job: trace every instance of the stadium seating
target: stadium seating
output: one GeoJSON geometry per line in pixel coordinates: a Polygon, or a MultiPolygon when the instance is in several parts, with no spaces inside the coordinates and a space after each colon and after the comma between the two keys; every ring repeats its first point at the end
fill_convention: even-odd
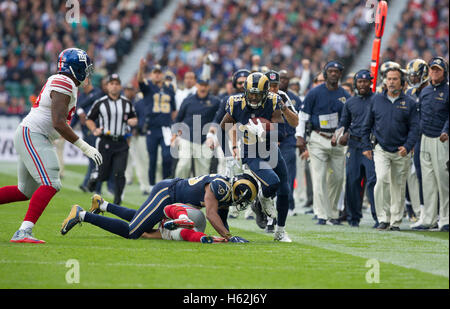
{"type": "Polygon", "coordinates": [[[402,14],[401,20],[397,25],[397,30],[390,40],[388,47],[381,57],[381,63],[387,61],[395,61],[404,67],[411,60],[417,58],[421,58],[428,62],[435,56],[441,56],[449,60],[449,50],[448,41],[449,31],[448,27],[449,23],[449,16],[448,12],[449,0],[440,1],[428,0],[409,0],[405,10],[402,14]]]}
{"type": "Polygon", "coordinates": [[[75,7],[66,7],[66,1],[49,1],[45,0],[23,1],[4,0],[0,4],[0,85],[0,113],[27,111],[30,107],[32,95],[36,96],[49,75],[56,71],[56,58],[61,50],[71,47],[78,47],[87,51],[94,61],[96,73],[93,82],[98,84],[98,80],[104,75],[116,70],[123,56],[129,52],[132,46],[147,25],[151,17],[160,11],[166,2],[162,0],[116,0],[112,1],[100,0],[79,0],[79,22],[67,22],[69,18],[74,17],[70,10],[75,7]],[[9,107],[5,107],[3,101],[6,97],[9,107]]]}

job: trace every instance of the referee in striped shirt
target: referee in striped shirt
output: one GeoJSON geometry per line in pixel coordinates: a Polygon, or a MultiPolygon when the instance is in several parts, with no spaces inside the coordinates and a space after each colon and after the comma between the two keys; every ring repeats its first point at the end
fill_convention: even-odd
{"type": "Polygon", "coordinates": [[[103,157],[103,163],[99,168],[97,181],[107,181],[112,171],[115,183],[114,196],[114,204],[120,205],[121,201],[121,197],[126,183],[125,174],[129,146],[125,136],[128,126],[137,126],[137,121],[136,114],[132,103],[125,97],[120,95],[122,89],[120,77],[116,74],[113,74],[108,77],[108,81],[106,86],[107,94],[96,101],[94,103],[87,116],[86,125],[93,134],[99,137],[96,142],[96,146],[103,157]],[[98,121],[99,127],[96,126],[96,121],[98,121]]]}

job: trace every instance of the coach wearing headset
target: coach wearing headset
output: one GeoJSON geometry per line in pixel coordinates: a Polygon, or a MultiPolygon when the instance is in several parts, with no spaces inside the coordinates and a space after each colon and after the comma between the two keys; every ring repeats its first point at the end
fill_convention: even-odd
{"type": "Polygon", "coordinates": [[[342,109],[346,101],[351,96],[338,84],[344,67],[339,61],[330,61],[324,66],[323,74],[326,82],[310,90],[304,100],[299,116],[299,124],[296,135],[299,148],[302,153],[306,148],[306,144],[303,138],[307,121],[311,122],[313,130],[308,145],[309,156],[310,154],[313,185],[313,198],[314,202],[313,206],[314,212],[318,219],[317,224],[322,225],[328,224],[339,225],[339,212],[337,206],[343,185],[345,156],[344,148],[341,144],[336,147],[331,147],[331,139],[338,125],[342,109]],[[331,168],[332,172],[328,172],[331,168]]]}
{"type": "Polygon", "coordinates": [[[355,90],[355,95],[349,99],[343,108],[339,127],[344,129],[336,132],[332,139],[332,146],[336,146],[338,143],[345,144],[348,135],[348,151],[346,155],[346,174],[345,193],[347,220],[350,226],[358,227],[362,214],[362,200],[364,192],[364,187],[360,185],[365,175],[365,187],[367,188],[368,198],[371,205],[372,216],[375,221],[374,227],[378,226],[375,210],[374,197],[374,188],[376,181],[375,167],[373,161],[366,158],[362,153],[363,144],[361,136],[365,118],[370,108],[370,101],[373,95],[371,88],[372,78],[371,74],[368,70],[364,69],[359,71],[354,75],[353,82],[353,87],[355,90]]]}
{"type": "Polygon", "coordinates": [[[438,226],[441,231],[449,231],[449,176],[445,166],[449,156],[449,144],[448,140],[449,128],[449,95],[448,72],[448,63],[441,57],[435,57],[429,62],[430,72],[431,84],[423,89],[420,95],[421,109],[421,122],[422,134],[420,154],[424,199],[424,212],[422,217],[421,215],[422,224],[415,229],[427,229],[433,226],[436,222],[438,218],[438,202],[439,204],[439,217],[438,226]]]}
{"type": "Polygon", "coordinates": [[[363,153],[369,160],[374,160],[377,181],[374,190],[376,212],[379,223],[378,230],[387,230],[398,231],[402,220],[405,206],[405,191],[410,157],[410,153],[417,141],[419,134],[419,117],[415,100],[403,92],[405,81],[405,73],[401,68],[393,67],[386,70],[386,85],[387,89],[372,96],[370,108],[365,120],[362,133],[363,153]],[[376,139],[376,145],[372,155],[372,147],[369,140],[369,136],[372,131],[376,139]]]}

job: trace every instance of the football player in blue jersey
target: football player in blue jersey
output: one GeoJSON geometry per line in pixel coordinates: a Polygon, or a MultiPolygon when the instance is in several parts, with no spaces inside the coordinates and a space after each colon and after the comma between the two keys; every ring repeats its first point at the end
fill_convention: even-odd
{"type": "Polygon", "coordinates": [[[258,194],[258,199],[266,215],[273,218],[275,217],[274,197],[277,196],[276,210],[277,214],[277,225],[275,229],[274,240],[286,242],[291,242],[284,228],[288,212],[288,202],[289,188],[286,164],[277,145],[277,129],[266,132],[260,119],[263,118],[273,123],[283,123],[282,111],[288,108],[282,103],[282,99],[276,94],[269,92],[269,78],[260,72],[254,72],[249,75],[244,84],[244,94],[239,94],[229,97],[226,109],[226,113],[221,122],[221,128],[227,132],[232,142],[233,157],[242,158],[242,163],[247,165],[253,174],[262,185],[262,189],[258,194]],[[238,148],[238,138],[243,143],[240,155],[238,148]]]}
{"type": "Polygon", "coordinates": [[[205,207],[206,217],[215,230],[229,242],[249,242],[238,236],[232,236],[229,230],[226,218],[219,215],[218,209],[234,205],[244,210],[256,197],[258,190],[258,183],[253,177],[247,174],[238,175],[230,179],[221,175],[211,174],[185,179],[180,178],[163,180],[154,186],[150,195],[138,210],[128,208],[109,203],[103,203],[98,206],[99,211],[108,211],[127,221],[107,217],[96,214],[95,208],[93,213],[85,211],[79,205],[73,205],[68,216],[63,222],[61,232],[64,235],[78,223],[82,222],[88,222],[110,232],[129,239],[138,239],[143,233],[151,231],[155,225],[164,218],[164,207],[176,203],[180,203],[199,208],[205,207]]]}
{"type": "MultiPolygon", "coordinates": [[[[413,160],[414,168],[415,172],[410,172],[408,176],[406,192],[407,195],[406,200],[406,208],[410,221],[417,222],[416,213],[424,207],[422,180],[422,175],[420,161],[421,135],[419,138],[414,147],[413,160]]],[[[409,87],[406,91],[406,94],[412,96],[416,101],[420,119],[420,108],[421,104],[419,97],[423,89],[429,85],[429,75],[430,69],[427,63],[422,59],[413,59],[406,65],[406,77],[409,87]]],[[[420,222],[416,225],[419,226],[420,222]]],[[[412,225],[414,228],[415,224],[412,225]]]]}
{"type": "Polygon", "coordinates": [[[162,162],[162,178],[165,179],[169,178],[172,172],[172,157],[170,151],[170,146],[171,132],[170,127],[177,114],[175,100],[175,94],[172,87],[168,87],[164,81],[164,77],[161,66],[158,64],[154,65],[150,74],[150,80],[145,80],[144,75],[145,69],[147,64],[145,58],[141,59],[137,78],[140,89],[144,97],[145,105],[145,123],[148,131],[143,133],[147,134],[147,148],[149,155],[149,181],[152,186],[156,184],[156,170],[158,151],[158,147],[161,146],[162,162]]]}

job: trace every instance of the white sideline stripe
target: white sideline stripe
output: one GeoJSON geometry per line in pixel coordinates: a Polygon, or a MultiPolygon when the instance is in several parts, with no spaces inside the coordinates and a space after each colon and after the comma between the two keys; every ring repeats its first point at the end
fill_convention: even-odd
{"type": "MultiPolygon", "coordinates": [[[[382,262],[388,263],[405,268],[418,270],[427,273],[444,277],[449,278],[449,242],[445,240],[428,237],[411,233],[395,232],[395,234],[390,232],[383,232],[360,228],[360,231],[356,231],[352,228],[343,226],[295,227],[292,221],[294,219],[289,219],[291,222],[287,225],[286,230],[289,234],[289,236],[294,242],[359,257],[370,259],[374,258],[382,262]],[[370,242],[371,246],[360,248],[351,245],[353,239],[341,234],[345,231],[348,236],[348,233],[360,234],[360,238],[353,240],[356,242],[361,243],[361,237],[365,237],[370,242]],[[410,240],[410,247],[398,248],[393,244],[398,240],[404,241],[410,240]],[[383,243],[374,243],[375,240],[391,241],[389,248],[383,243]],[[316,236],[306,235],[302,235],[302,232],[310,232],[315,230],[318,234],[316,236]],[[332,238],[340,244],[329,244],[329,238],[332,238]],[[417,244],[418,240],[422,241],[417,244]]],[[[233,227],[253,232],[265,234],[255,223],[240,219],[229,220],[229,224],[233,227]]],[[[271,239],[273,239],[273,234],[266,234],[271,239]]]]}
{"type": "MultiPolygon", "coordinates": [[[[80,268],[84,265],[95,266],[128,267],[139,267],[162,268],[181,268],[185,269],[187,267],[191,268],[212,269],[220,269],[229,270],[229,266],[225,265],[197,264],[199,263],[172,264],[143,263],[105,263],[89,262],[85,263],[81,261],[80,264],[80,268]]],[[[4,260],[0,260],[0,264],[22,264],[45,265],[65,265],[67,261],[38,261],[22,260],[24,261],[16,260],[6,260],[2,259],[4,260]]],[[[233,268],[240,269],[252,269],[267,270],[267,266],[247,265],[245,267],[237,265],[233,268]]],[[[299,269],[298,267],[286,265],[279,265],[276,269],[293,270],[299,269]]]]}

